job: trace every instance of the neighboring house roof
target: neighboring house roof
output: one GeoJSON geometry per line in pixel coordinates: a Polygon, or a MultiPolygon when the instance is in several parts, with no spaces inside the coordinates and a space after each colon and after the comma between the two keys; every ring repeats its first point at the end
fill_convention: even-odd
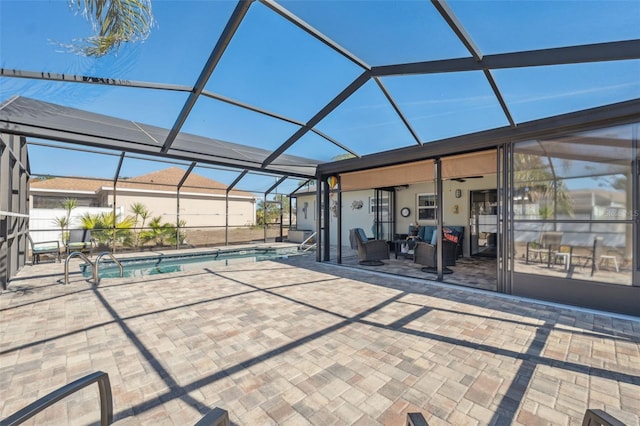
{"type": "MultiPolygon", "coordinates": [[[[165,169],[139,176],[125,179],[120,179],[117,184],[117,189],[131,189],[153,191],[175,191],[179,183],[185,174],[185,170],[175,167],[165,169]]],[[[113,185],[113,180],[70,178],[60,177],[43,180],[31,180],[30,185],[30,190],[65,191],[78,191],[99,193],[104,188],[112,189],[113,185]]],[[[181,188],[181,193],[195,193],[225,195],[227,186],[223,183],[195,174],[191,173],[181,188]]],[[[238,190],[230,190],[229,195],[255,198],[255,195],[249,192],[238,190]]]]}
{"type": "Polygon", "coordinates": [[[35,190],[40,189],[54,191],[52,190],[63,191],[74,191],[93,192],[95,193],[99,191],[102,186],[113,185],[112,181],[104,180],[60,177],[58,178],[54,178],[39,180],[31,180],[29,185],[31,190],[35,190]]]}

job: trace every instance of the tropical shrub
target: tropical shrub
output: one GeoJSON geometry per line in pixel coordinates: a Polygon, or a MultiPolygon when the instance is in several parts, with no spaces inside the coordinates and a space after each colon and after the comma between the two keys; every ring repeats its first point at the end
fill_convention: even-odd
{"type": "Polygon", "coordinates": [[[169,223],[161,223],[162,217],[160,216],[156,216],[148,223],[148,229],[143,230],[140,234],[140,239],[143,243],[154,242],[155,245],[163,246],[164,245],[172,245],[176,243],[176,230],[175,226],[169,223]]]}
{"type": "Polygon", "coordinates": [[[99,245],[111,245],[114,237],[114,221],[115,223],[115,240],[117,245],[129,247],[134,245],[135,239],[132,230],[135,226],[135,218],[131,216],[127,216],[118,222],[114,217],[113,212],[96,214],[87,213],[81,217],[81,220],[83,228],[92,230],[92,236],[99,245]]]}

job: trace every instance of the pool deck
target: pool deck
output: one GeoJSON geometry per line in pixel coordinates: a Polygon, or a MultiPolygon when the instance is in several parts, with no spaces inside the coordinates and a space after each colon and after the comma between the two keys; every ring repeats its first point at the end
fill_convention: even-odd
{"type": "MultiPolygon", "coordinates": [[[[407,412],[422,412],[430,425],[551,425],[580,425],[586,408],[601,408],[629,425],[640,425],[640,318],[598,312],[499,295],[490,292],[319,262],[312,255],[279,260],[223,266],[196,271],[137,278],[105,279],[96,287],[80,276],[77,259],[72,260],[70,285],[61,285],[63,263],[27,264],[0,299],[0,419],[56,388],[97,370],[110,374],[116,424],[190,425],[215,406],[228,410],[233,425],[405,425],[407,412]]],[[[97,389],[88,388],[36,416],[37,424],[89,424],[97,420],[97,389]]]]}

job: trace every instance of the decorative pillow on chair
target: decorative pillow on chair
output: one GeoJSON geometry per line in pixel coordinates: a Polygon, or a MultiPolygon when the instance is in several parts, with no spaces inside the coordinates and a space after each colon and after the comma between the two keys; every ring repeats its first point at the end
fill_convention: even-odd
{"type": "Polygon", "coordinates": [[[437,229],[434,229],[432,235],[430,243],[432,245],[437,245],[437,229]]]}
{"type": "Polygon", "coordinates": [[[459,239],[459,233],[456,231],[449,228],[446,228],[442,231],[444,231],[444,238],[452,242],[457,243],[458,243],[459,239]]]}

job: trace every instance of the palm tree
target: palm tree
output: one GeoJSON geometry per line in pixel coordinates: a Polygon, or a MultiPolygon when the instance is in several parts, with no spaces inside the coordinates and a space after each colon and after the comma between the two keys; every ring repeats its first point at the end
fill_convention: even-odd
{"type": "Polygon", "coordinates": [[[280,214],[280,209],[276,204],[267,202],[264,200],[258,200],[256,208],[256,221],[257,225],[263,225],[267,224],[272,223],[276,221],[280,214]]]}
{"type": "Polygon", "coordinates": [[[71,213],[73,209],[75,209],[78,205],[78,203],[77,199],[70,198],[66,198],[61,204],[63,209],[65,209],[66,213],[66,223],[68,227],[71,223],[71,213]]]}
{"type": "Polygon", "coordinates": [[[71,223],[71,211],[77,207],[77,199],[67,198],[60,203],[61,207],[66,211],[65,216],[58,217],[53,220],[53,223],[61,229],[61,237],[63,245],[68,238],[68,231],[64,230],[69,228],[71,223]]]}
{"type": "Polygon", "coordinates": [[[151,9],[151,0],[68,0],[70,8],[80,11],[84,17],[92,23],[95,35],[89,37],[74,45],[68,46],[73,52],[92,57],[101,57],[119,48],[122,43],[145,40],[149,36],[151,29],[155,24],[151,9]]]}
{"type": "MultiPolygon", "coordinates": [[[[130,206],[130,210],[135,214],[135,223],[137,227],[139,217],[142,218],[142,223],[141,228],[143,231],[146,220],[151,214],[143,203],[135,203],[130,206]]],[[[136,247],[139,246],[140,238],[140,232],[139,230],[136,236],[136,241],[135,243],[136,247]]]]}
{"type": "Polygon", "coordinates": [[[558,213],[573,214],[573,207],[571,198],[568,189],[562,179],[556,176],[556,172],[550,159],[545,159],[539,155],[520,153],[514,154],[514,184],[516,192],[526,193],[531,202],[544,204],[539,207],[538,215],[544,219],[551,219],[556,217],[558,213]]]}
{"type": "Polygon", "coordinates": [[[157,245],[163,246],[167,240],[170,243],[175,240],[175,227],[171,224],[167,223],[161,224],[162,216],[157,216],[152,219],[149,224],[150,229],[141,232],[141,238],[144,244],[145,243],[152,241],[157,245]]]}
{"type": "Polygon", "coordinates": [[[53,223],[61,229],[61,235],[62,243],[65,244],[68,238],[67,235],[69,233],[64,230],[68,227],[69,223],[67,217],[63,216],[59,216],[61,217],[56,217],[53,221],[53,223]]]}
{"type": "Polygon", "coordinates": [[[92,237],[95,238],[99,245],[107,245],[113,242],[115,227],[115,241],[122,246],[129,246],[133,245],[133,239],[131,230],[135,225],[134,216],[127,216],[118,222],[113,212],[96,214],[86,213],[81,219],[83,224],[83,228],[92,230],[92,237]]]}

